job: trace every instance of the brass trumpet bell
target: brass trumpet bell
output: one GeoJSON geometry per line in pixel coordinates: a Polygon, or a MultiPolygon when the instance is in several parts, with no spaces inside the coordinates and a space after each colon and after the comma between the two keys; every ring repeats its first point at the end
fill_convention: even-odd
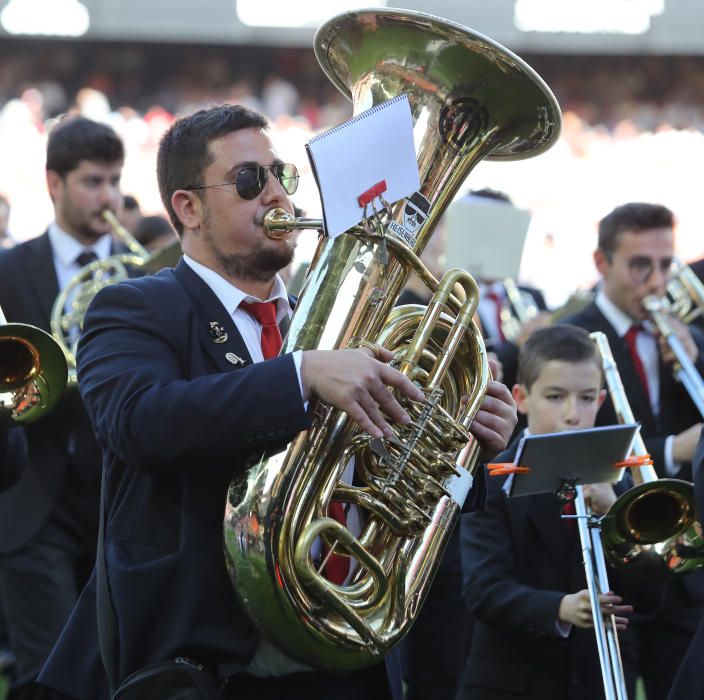
{"type": "Polygon", "coordinates": [[[20,323],[12,323],[0,325],[0,404],[11,411],[11,423],[28,423],[34,421],[54,406],[59,400],[67,383],[67,364],[63,351],[49,334],[34,326],[20,323]]]}

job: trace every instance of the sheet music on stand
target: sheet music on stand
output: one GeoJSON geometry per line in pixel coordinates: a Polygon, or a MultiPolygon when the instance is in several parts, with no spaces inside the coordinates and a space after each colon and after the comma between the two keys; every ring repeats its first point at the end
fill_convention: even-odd
{"type": "Polygon", "coordinates": [[[365,208],[358,202],[361,195],[384,183],[383,198],[391,204],[412,194],[421,188],[413,138],[413,122],[407,95],[401,94],[368,110],[333,128],[316,136],[305,145],[321,197],[326,235],[335,238],[363,220],[365,208]]]}
{"type": "Polygon", "coordinates": [[[529,471],[525,473],[514,473],[504,486],[507,494],[511,497],[544,493],[557,493],[568,481],[581,485],[592,483],[617,482],[623,477],[624,468],[617,469],[614,465],[629,457],[633,441],[640,428],[639,424],[623,424],[556,433],[524,436],[519,444],[514,463],[518,466],[528,467],[529,471]]]}

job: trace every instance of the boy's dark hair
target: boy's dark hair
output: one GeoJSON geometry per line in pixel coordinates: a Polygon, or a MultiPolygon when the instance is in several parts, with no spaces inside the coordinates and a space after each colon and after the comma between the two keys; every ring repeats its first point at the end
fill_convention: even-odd
{"type": "Polygon", "coordinates": [[[108,164],[112,164],[124,161],[124,146],[119,135],[109,126],[80,116],[65,119],[56,125],[51,131],[48,139],[46,169],[57,173],[63,177],[78,167],[80,162],[84,160],[93,161],[108,164]]]}
{"type": "Polygon", "coordinates": [[[269,124],[264,116],[243,106],[225,104],[196,112],[173,123],[161,139],[157,157],[157,178],[162,201],[171,221],[179,236],[183,233],[183,225],[177,216],[171,204],[171,196],[177,190],[201,186],[205,184],[202,180],[203,172],[214,159],[208,148],[211,141],[238,130],[246,128],[266,128],[269,124]]]}
{"type": "Polygon", "coordinates": [[[572,363],[588,362],[593,361],[601,371],[602,365],[598,351],[588,332],[580,327],[565,324],[552,326],[538,330],[531,335],[521,349],[519,354],[517,376],[517,382],[525,387],[528,392],[540,375],[544,365],[551,360],[555,360],[572,363]]]}
{"type": "Polygon", "coordinates": [[[598,225],[598,247],[608,253],[613,253],[617,247],[619,234],[626,231],[638,233],[658,228],[674,228],[674,213],[663,205],[647,203],[633,202],[617,207],[602,219],[598,225]]]}

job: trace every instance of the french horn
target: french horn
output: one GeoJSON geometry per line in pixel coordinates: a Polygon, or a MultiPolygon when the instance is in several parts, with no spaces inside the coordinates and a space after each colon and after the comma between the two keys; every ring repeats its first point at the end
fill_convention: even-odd
{"type": "Polygon", "coordinates": [[[103,288],[119,282],[128,278],[132,269],[142,274],[153,273],[166,266],[175,266],[180,254],[180,242],[176,241],[154,252],[147,251],[137,240],[119,221],[111,210],[107,209],[101,213],[117,238],[128,249],[124,252],[117,253],[101,260],[96,260],[82,267],[69,281],[56,297],[52,308],[50,326],[52,335],[65,354],[69,371],[68,384],[69,388],[77,387],[76,362],[76,350],[83,324],[84,316],[93,297],[103,288]]]}

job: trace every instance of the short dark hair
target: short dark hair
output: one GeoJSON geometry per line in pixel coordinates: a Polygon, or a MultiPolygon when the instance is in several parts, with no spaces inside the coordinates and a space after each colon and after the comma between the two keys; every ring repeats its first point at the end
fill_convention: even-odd
{"type": "Polygon", "coordinates": [[[129,211],[140,211],[140,206],[139,202],[136,197],[130,194],[125,194],[123,197],[123,206],[124,210],[129,211]]]}
{"type": "Polygon", "coordinates": [[[144,216],[135,226],[133,233],[138,242],[145,246],[161,236],[168,234],[174,234],[174,230],[168,220],[164,217],[160,215],[154,215],[152,216],[144,216]]]}
{"type": "Polygon", "coordinates": [[[512,204],[511,199],[507,193],[486,187],[478,190],[472,190],[469,194],[475,197],[480,197],[494,200],[508,204],[512,204]]]}
{"type": "Polygon", "coordinates": [[[663,205],[649,203],[633,202],[616,207],[598,223],[598,247],[608,253],[613,253],[618,246],[618,235],[628,230],[637,233],[658,228],[673,228],[675,221],[674,213],[663,205]]]}
{"type": "Polygon", "coordinates": [[[535,331],[521,348],[518,361],[517,381],[529,391],[532,386],[539,377],[545,364],[552,360],[556,360],[571,363],[577,363],[593,361],[601,371],[602,365],[598,351],[588,332],[582,328],[568,324],[551,326],[535,331]]]}
{"type": "Polygon", "coordinates": [[[171,197],[176,190],[203,185],[202,177],[205,169],[214,159],[208,148],[211,141],[238,130],[246,128],[267,128],[268,122],[264,116],[241,105],[225,104],[207,109],[200,110],[173,123],[163,136],[160,143],[157,158],[157,178],[162,201],[172,223],[179,235],[183,234],[183,225],[172,208],[171,197]]]}
{"type": "Polygon", "coordinates": [[[110,126],[79,116],[66,118],[57,124],[50,132],[47,147],[46,169],[57,173],[62,177],[77,168],[80,162],[85,160],[111,164],[124,161],[124,146],[121,139],[110,126]]]}

